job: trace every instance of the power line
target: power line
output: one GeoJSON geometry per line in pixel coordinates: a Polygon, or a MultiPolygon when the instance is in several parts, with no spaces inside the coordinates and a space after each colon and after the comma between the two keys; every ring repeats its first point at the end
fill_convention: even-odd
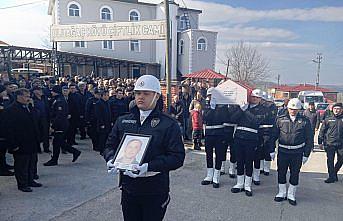
{"type": "Polygon", "coordinates": [[[2,10],[14,8],[20,7],[24,6],[31,5],[43,2],[46,2],[46,0],[39,0],[41,1],[36,1],[22,4],[14,5],[0,8],[0,10],[2,10]]]}

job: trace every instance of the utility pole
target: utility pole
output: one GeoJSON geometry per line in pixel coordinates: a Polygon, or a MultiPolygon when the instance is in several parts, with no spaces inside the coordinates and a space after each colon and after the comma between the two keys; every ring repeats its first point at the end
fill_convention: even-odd
{"type": "Polygon", "coordinates": [[[229,65],[230,61],[228,58],[227,62],[226,73],[226,79],[228,77],[229,69],[229,65]]]}
{"type": "Polygon", "coordinates": [[[170,63],[170,47],[171,43],[170,34],[170,27],[169,8],[169,0],[164,0],[165,9],[166,23],[166,57],[165,61],[166,81],[166,90],[167,102],[167,106],[168,110],[170,109],[171,101],[171,78],[170,74],[171,76],[170,70],[171,72],[170,63]]]}
{"type": "Polygon", "coordinates": [[[280,86],[280,75],[279,73],[277,78],[278,86],[280,86]]]}
{"type": "Polygon", "coordinates": [[[317,72],[316,85],[316,89],[319,85],[319,83],[320,77],[319,79],[320,73],[320,67],[322,60],[323,57],[322,56],[321,57],[322,53],[317,53],[317,55],[316,59],[312,59],[313,62],[318,64],[317,72]]]}

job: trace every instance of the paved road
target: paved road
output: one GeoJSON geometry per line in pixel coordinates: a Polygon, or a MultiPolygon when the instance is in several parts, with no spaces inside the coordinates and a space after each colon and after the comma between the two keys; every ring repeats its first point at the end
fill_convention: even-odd
{"type": "MultiPolygon", "coordinates": [[[[277,191],[276,180],[276,172],[272,170],[272,175],[268,177],[262,177],[262,186],[253,186],[254,197],[248,198],[243,193],[237,194],[232,194],[229,189],[236,183],[226,175],[221,177],[221,186],[218,190],[208,186],[201,186],[200,182],[205,174],[205,159],[204,152],[188,151],[184,167],[177,171],[171,173],[171,196],[172,200],[168,208],[165,220],[170,221],[189,221],[252,220],[256,221],[281,220],[337,221],[342,220],[343,212],[343,191],[342,174],[338,183],[328,185],[323,182],[326,177],[325,156],[323,152],[316,152],[312,154],[309,162],[303,167],[300,182],[300,186],[297,193],[298,206],[294,207],[285,202],[276,204],[273,199],[277,191]]],[[[90,150],[89,141],[80,141],[79,148],[83,151],[79,160],[75,163],[71,163],[72,155],[61,155],[60,165],[56,167],[43,167],[42,163],[49,159],[48,153],[39,155],[39,167],[40,181],[45,186],[41,188],[37,188],[31,193],[24,193],[17,191],[13,177],[0,177],[0,221],[23,221],[40,220],[45,221],[49,220],[60,221],[105,221],[109,220],[116,221],[122,220],[120,205],[120,191],[113,188],[115,181],[113,177],[107,175],[105,168],[105,163],[99,155],[90,150]]]]}

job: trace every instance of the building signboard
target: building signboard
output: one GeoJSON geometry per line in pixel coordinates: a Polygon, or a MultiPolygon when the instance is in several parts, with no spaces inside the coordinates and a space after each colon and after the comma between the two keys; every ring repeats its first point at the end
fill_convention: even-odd
{"type": "Polygon", "coordinates": [[[165,39],[166,35],[166,24],[165,20],[159,20],[155,21],[146,21],[124,22],[104,23],[84,24],[62,25],[52,25],[50,31],[50,40],[53,42],[84,41],[90,41],[113,40],[161,40],[165,39]]]}
{"type": "Polygon", "coordinates": [[[247,97],[248,99],[248,90],[237,83],[231,80],[228,80],[214,88],[212,92],[212,98],[216,104],[237,104],[242,105],[247,103],[248,102],[247,97]]]}

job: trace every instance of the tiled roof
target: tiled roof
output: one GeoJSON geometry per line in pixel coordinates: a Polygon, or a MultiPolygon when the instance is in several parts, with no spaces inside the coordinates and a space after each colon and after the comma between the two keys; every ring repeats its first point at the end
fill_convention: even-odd
{"type": "Polygon", "coordinates": [[[0,46],[7,46],[10,45],[6,43],[0,40],[0,46]]]}
{"type": "Polygon", "coordinates": [[[330,92],[336,92],[330,89],[321,87],[317,87],[313,85],[309,84],[300,84],[295,86],[284,85],[276,86],[275,89],[281,91],[295,92],[304,91],[320,91],[325,93],[330,92]]]}
{"type": "Polygon", "coordinates": [[[210,69],[205,69],[200,71],[187,74],[182,77],[187,78],[193,78],[210,79],[225,79],[225,76],[218,73],[210,69]]]}

